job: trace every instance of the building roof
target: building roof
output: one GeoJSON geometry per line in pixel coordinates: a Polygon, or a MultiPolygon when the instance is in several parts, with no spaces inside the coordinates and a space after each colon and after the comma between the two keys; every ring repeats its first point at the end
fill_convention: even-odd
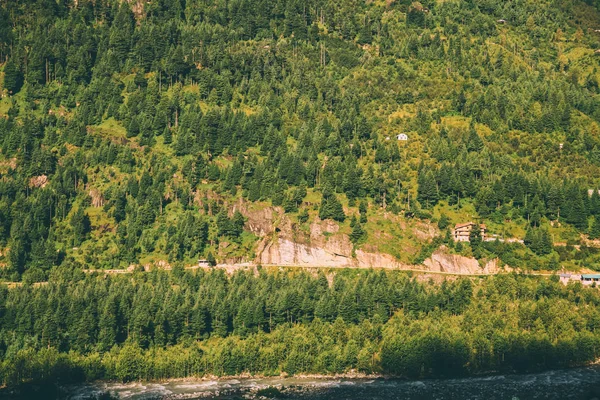
{"type": "Polygon", "coordinates": [[[582,279],[600,279],[600,274],[582,274],[582,279]]]}
{"type": "MultiPolygon", "coordinates": [[[[458,229],[475,225],[475,223],[471,222],[466,222],[468,223],[457,224],[455,225],[455,229],[458,229]]],[[[480,229],[487,229],[485,224],[480,224],[480,229]]]]}
{"type": "Polygon", "coordinates": [[[455,225],[455,229],[457,229],[473,225],[475,224],[472,222],[466,222],[468,223],[457,224],[455,225]]]}

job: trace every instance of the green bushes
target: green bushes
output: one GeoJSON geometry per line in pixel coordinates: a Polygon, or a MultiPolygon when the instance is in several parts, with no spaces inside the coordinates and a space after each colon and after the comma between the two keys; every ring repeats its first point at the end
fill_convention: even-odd
{"type": "Polygon", "coordinates": [[[0,354],[1,358],[0,381],[10,385],[31,381],[38,382],[105,379],[124,381],[158,379],[203,375],[278,374],[334,374],[354,370],[418,378],[463,376],[493,371],[528,371],[585,364],[600,357],[600,291],[578,285],[564,286],[556,281],[507,275],[475,280],[463,279],[438,285],[420,283],[399,272],[350,271],[337,273],[331,287],[324,275],[315,277],[302,273],[238,273],[229,278],[217,271],[194,274],[166,272],[104,278],[87,275],[80,280],[55,278],[48,285],[35,288],[24,287],[0,291],[0,354]]]}

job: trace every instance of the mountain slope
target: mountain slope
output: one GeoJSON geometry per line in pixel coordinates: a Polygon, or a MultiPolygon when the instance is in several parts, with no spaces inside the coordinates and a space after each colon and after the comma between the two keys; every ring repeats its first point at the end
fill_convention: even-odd
{"type": "MultiPolygon", "coordinates": [[[[0,56],[2,60],[0,122],[0,262],[3,279],[43,281],[54,266],[77,263],[86,268],[116,268],[155,262],[193,264],[199,259],[264,261],[260,252],[268,243],[248,225],[257,213],[281,206],[291,227],[311,237],[310,227],[324,223],[339,232],[351,258],[363,253],[390,254],[397,263],[420,264],[444,241],[452,252],[484,260],[497,258],[513,267],[540,269],[599,267],[600,257],[585,237],[599,238],[600,114],[599,80],[600,16],[594,4],[577,1],[442,1],[414,2],[308,1],[154,2],[145,4],[109,1],[58,1],[1,3],[0,56]],[[486,243],[455,246],[448,233],[453,223],[484,221],[493,236],[524,239],[526,243],[486,243]],[[400,133],[407,133],[408,141],[395,140],[400,133]]],[[[326,247],[331,234],[323,231],[317,247],[326,247]]]]}

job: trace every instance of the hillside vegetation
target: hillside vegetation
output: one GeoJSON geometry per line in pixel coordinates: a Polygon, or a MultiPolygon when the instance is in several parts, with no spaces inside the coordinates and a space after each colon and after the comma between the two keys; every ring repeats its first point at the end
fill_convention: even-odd
{"type": "Polygon", "coordinates": [[[252,375],[365,373],[414,378],[445,378],[495,372],[499,373],[522,372],[589,364],[600,357],[600,291],[575,284],[564,286],[556,279],[526,278],[505,274],[474,281],[467,278],[441,284],[423,283],[403,273],[380,271],[344,270],[328,277],[321,271],[317,276],[306,273],[237,273],[228,278],[221,270],[197,273],[156,271],[126,276],[85,275],[80,270],[63,270],[52,274],[49,284],[37,288],[25,286],[9,290],[0,286],[0,350],[3,356],[0,366],[0,382],[10,386],[28,382],[45,383],[65,383],[83,380],[161,380],[178,377],[252,375]]]}
{"type": "Polygon", "coordinates": [[[234,259],[252,260],[258,240],[234,205],[252,202],[256,208],[279,207],[301,228],[317,218],[335,220],[354,246],[392,254],[401,262],[419,264],[444,241],[453,252],[482,259],[498,258],[507,265],[529,269],[600,268],[600,253],[586,238],[600,238],[600,70],[600,15],[597,1],[454,1],[260,0],[206,1],[27,0],[0,2],[0,48],[2,97],[0,104],[0,273],[4,280],[44,281],[55,266],[66,265],[81,268],[118,268],[161,261],[190,265],[200,258],[218,262],[234,259]],[[492,235],[525,239],[525,244],[479,243],[455,246],[448,233],[453,224],[471,220],[486,223],[492,235]],[[421,239],[413,230],[419,224],[438,225],[437,238],[421,239]],[[395,140],[400,132],[408,134],[408,141],[395,140]]]}

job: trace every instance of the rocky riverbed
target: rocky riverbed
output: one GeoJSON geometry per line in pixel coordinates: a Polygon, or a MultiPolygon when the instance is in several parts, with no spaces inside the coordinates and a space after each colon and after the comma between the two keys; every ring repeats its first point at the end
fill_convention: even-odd
{"type": "Polygon", "coordinates": [[[419,400],[423,399],[456,400],[466,399],[481,400],[565,399],[600,400],[600,365],[592,367],[523,375],[506,375],[444,380],[425,380],[413,381],[390,379],[300,378],[265,378],[194,380],[186,380],[158,383],[108,383],[104,382],[64,387],[64,399],[80,400],[107,398],[108,393],[116,398],[138,400],[171,399],[265,399],[269,398],[284,399],[343,400],[419,400]]]}

